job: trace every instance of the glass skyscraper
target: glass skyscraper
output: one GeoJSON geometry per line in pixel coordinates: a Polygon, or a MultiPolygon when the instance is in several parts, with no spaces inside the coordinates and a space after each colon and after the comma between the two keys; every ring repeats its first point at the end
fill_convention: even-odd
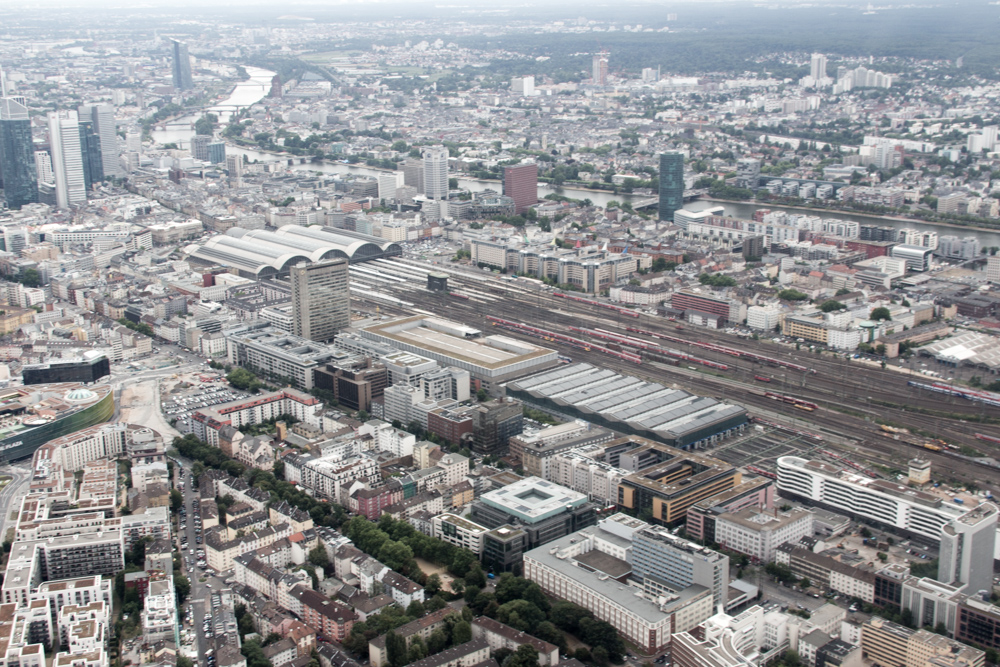
{"type": "Polygon", "coordinates": [[[93,183],[102,181],[104,176],[101,140],[99,134],[95,131],[93,121],[81,121],[79,122],[80,142],[83,164],[83,169],[86,189],[89,191],[93,183]]]}
{"type": "Polygon", "coordinates": [[[39,196],[31,124],[26,106],[13,98],[4,97],[0,99],[0,163],[2,167],[4,190],[8,208],[19,209],[25,204],[39,202],[39,196]]]}
{"type": "Polygon", "coordinates": [[[684,155],[679,152],[668,152],[660,155],[658,218],[669,222],[673,222],[674,212],[683,208],[684,180],[684,155]]]}
{"type": "Polygon", "coordinates": [[[190,90],[193,86],[192,74],[187,45],[176,40],[172,40],[172,80],[174,88],[178,90],[190,90]]]}

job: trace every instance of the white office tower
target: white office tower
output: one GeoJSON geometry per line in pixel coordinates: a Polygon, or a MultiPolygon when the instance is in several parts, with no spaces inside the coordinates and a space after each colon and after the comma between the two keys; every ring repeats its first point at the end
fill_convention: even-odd
{"type": "Polygon", "coordinates": [[[814,81],[818,82],[827,76],[826,71],[827,57],[821,54],[815,53],[811,57],[811,66],[810,75],[814,81]]]}
{"type": "Polygon", "coordinates": [[[35,159],[37,178],[38,183],[52,184],[54,176],[52,168],[52,162],[48,151],[35,151],[35,159]]]}
{"type": "Polygon", "coordinates": [[[56,203],[58,208],[65,208],[86,202],[86,192],[81,149],[78,116],[76,111],[65,110],[48,113],[50,145],[52,154],[52,167],[55,178],[56,194],[56,203]]]}
{"type": "Polygon", "coordinates": [[[994,150],[998,141],[998,125],[984,126],[982,132],[984,139],[984,147],[988,150],[994,150]]]}
{"type": "Polygon", "coordinates": [[[126,150],[129,152],[142,153],[142,145],[141,134],[138,132],[128,132],[126,136],[126,150]]]}
{"type": "Polygon", "coordinates": [[[119,177],[123,175],[119,154],[116,129],[115,110],[112,105],[102,104],[103,105],[84,106],[80,107],[80,114],[83,119],[92,121],[95,132],[98,134],[100,143],[103,169],[105,175],[119,177]]]}
{"type": "Polygon", "coordinates": [[[448,196],[448,165],[449,153],[447,148],[443,146],[430,146],[423,149],[424,194],[430,199],[445,200],[448,196]]]}
{"type": "Polygon", "coordinates": [[[984,503],[960,517],[949,522],[942,528],[938,574],[938,581],[948,584],[968,584],[966,594],[973,595],[980,591],[991,591],[993,583],[993,558],[996,536],[998,513],[998,507],[991,503],[984,503]]]}

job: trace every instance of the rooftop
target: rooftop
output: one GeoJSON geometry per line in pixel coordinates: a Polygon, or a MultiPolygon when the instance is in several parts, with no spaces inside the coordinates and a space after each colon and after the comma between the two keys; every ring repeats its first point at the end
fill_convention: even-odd
{"type": "Polygon", "coordinates": [[[532,524],[556,515],[570,508],[580,506],[587,502],[587,497],[583,494],[537,477],[529,477],[485,494],[480,499],[484,503],[502,510],[528,524],[532,524]]]}

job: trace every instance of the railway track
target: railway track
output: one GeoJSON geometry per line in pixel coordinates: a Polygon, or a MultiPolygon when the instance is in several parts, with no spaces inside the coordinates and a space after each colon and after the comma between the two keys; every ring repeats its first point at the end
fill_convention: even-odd
{"type": "MultiPolygon", "coordinates": [[[[909,443],[890,440],[878,429],[878,421],[901,424],[921,432],[1000,457],[1000,444],[975,439],[976,432],[1000,439],[1000,426],[973,421],[981,415],[1000,418],[1000,410],[973,405],[961,399],[926,395],[906,385],[909,376],[818,355],[798,353],[709,330],[676,329],[676,324],[645,316],[637,320],[606,309],[504,286],[490,294],[498,299],[491,302],[475,297],[484,290],[483,281],[465,281],[459,276],[456,289],[472,298],[455,298],[446,294],[412,290],[405,294],[417,307],[486,329],[489,315],[569,333],[570,326],[600,329],[628,337],[649,338],[626,330],[630,326],[683,338],[742,349],[747,348],[765,356],[782,358],[817,371],[796,375],[766,366],[694,346],[691,353],[732,367],[730,371],[705,373],[647,363],[639,365],[596,352],[546,343],[574,359],[744,405],[751,411],[774,412],[815,424],[820,431],[844,438],[848,445],[837,447],[854,456],[862,456],[884,466],[905,468],[905,461],[919,454],[935,466],[966,480],[1000,479],[1000,470],[953,454],[922,449],[909,443]],[[813,401],[820,407],[807,413],[763,396],[765,389],[813,401]],[[966,418],[946,418],[914,412],[913,408],[951,413],[966,418]],[[771,376],[770,384],[756,383],[754,375],[771,376]]],[[[404,315],[413,314],[407,309],[381,305],[382,312],[404,315]]],[[[508,329],[504,335],[532,339],[508,329]]]]}

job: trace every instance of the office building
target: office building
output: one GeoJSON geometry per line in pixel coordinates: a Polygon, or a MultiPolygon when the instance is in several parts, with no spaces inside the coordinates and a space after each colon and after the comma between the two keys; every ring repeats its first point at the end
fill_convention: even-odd
{"type": "Polygon", "coordinates": [[[778,491],[783,497],[793,498],[859,519],[878,523],[892,529],[923,537],[936,542],[942,540],[942,530],[947,523],[977,509],[946,502],[938,496],[905,486],[890,480],[872,479],[854,471],[840,468],[821,461],[810,461],[796,456],[785,456],[778,459],[778,491]]]}
{"type": "Polygon", "coordinates": [[[659,220],[672,222],[674,218],[674,212],[683,208],[684,184],[684,155],[679,152],[668,152],[660,155],[659,179],[659,193],[658,216],[659,220]]]}
{"type": "Polygon", "coordinates": [[[83,106],[79,107],[79,116],[81,121],[90,121],[93,125],[93,132],[98,136],[103,176],[123,176],[123,170],[119,159],[118,140],[114,106],[106,104],[83,106]]]}
{"type": "Polygon", "coordinates": [[[39,199],[37,171],[31,125],[27,107],[19,101],[9,97],[0,97],[0,175],[8,208],[19,209],[26,204],[37,203],[39,199]]]}
{"type": "Polygon", "coordinates": [[[632,533],[632,549],[630,562],[635,579],[642,582],[643,589],[649,594],[655,596],[665,591],[671,592],[696,584],[703,586],[712,591],[714,608],[726,607],[729,578],[729,558],[718,552],[673,535],[666,528],[648,526],[632,533]]]}
{"type": "Polygon", "coordinates": [[[592,81],[594,85],[603,86],[607,84],[607,80],[609,60],[609,53],[606,51],[602,51],[593,55],[592,60],[592,81]]]}
{"type": "Polygon", "coordinates": [[[194,159],[204,161],[209,161],[208,145],[213,141],[212,136],[199,134],[192,137],[190,148],[191,155],[194,159]]]}
{"type": "Polygon", "coordinates": [[[876,616],[866,621],[862,627],[861,638],[862,655],[876,667],[981,667],[985,664],[985,655],[983,651],[926,630],[914,630],[876,616]]]}
{"type": "Polygon", "coordinates": [[[583,421],[572,421],[566,423],[547,427],[539,430],[529,430],[511,438],[509,442],[509,454],[511,458],[521,462],[526,474],[552,480],[549,476],[549,466],[551,458],[560,453],[591,445],[610,441],[614,437],[611,431],[595,427],[583,421]]]}
{"type": "Polygon", "coordinates": [[[38,183],[43,183],[50,184],[54,183],[54,175],[53,175],[51,158],[48,151],[43,150],[41,151],[35,151],[35,164],[38,183]]]}
{"type": "Polygon", "coordinates": [[[234,182],[239,182],[240,179],[243,173],[243,168],[244,164],[242,155],[226,155],[224,161],[229,179],[234,182]]]}
{"type": "Polygon", "coordinates": [[[977,597],[970,597],[958,605],[958,616],[955,629],[955,639],[970,644],[986,648],[1000,649],[1000,607],[977,597]]]}
{"type": "Polygon", "coordinates": [[[592,612],[596,618],[612,625],[622,637],[636,645],[642,653],[652,654],[670,647],[672,635],[694,629],[713,614],[713,596],[710,588],[695,584],[676,591],[664,589],[662,593],[651,595],[627,583],[632,567],[628,559],[633,546],[630,535],[635,519],[616,514],[594,526],[567,535],[524,554],[524,577],[535,582],[548,594],[577,604],[592,612]]]}
{"type": "Polygon", "coordinates": [[[902,259],[906,261],[907,270],[921,272],[930,270],[930,260],[933,252],[933,248],[914,245],[901,244],[893,246],[890,251],[890,257],[898,259],[902,259]]]}
{"type": "Polygon", "coordinates": [[[596,507],[583,495],[561,486],[535,477],[529,477],[487,493],[471,504],[470,517],[474,522],[491,530],[509,526],[524,533],[523,542],[525,550],[532,549],[568,534],[594,524],[596,520],[596,507]]]}
{"type": "MultiPolygon", "coordinates": [[[[228,164],[225,145],[225,142],[214,142],[206,145],[206,160],[213,164],[228,164]]],[[[232,157],[240,163],[229,166],[229,169],[242,173],[242,157],[238,155],[232,157]]]]}
{"type": "Polygon", "coordinates": [[[993,579],[993,558],[996,538],[998,510],[997,506],[991,503],[983,503],[962,516],[949,522],[942,527],[938,572],[938,580],[947,583],[968,585],[967,592],[973,594],[981,590],[992,591],[993,579]]]}
{"type": "Polygon", "coordinates": [[[247,330],[239,330],[226,333],[228,363],[249,369],[267,378],[279,378],[307,391],[315,386],[315,371],[329,364],[352,361],[355,355],[334,347],[318,344],[305,338],[285,333],[270,327],[247,330]]]}
{"type": "Polygon", "coordinates": [[[186,44],[176,40],[171,40],[172,60],[172,79],[173,87],[180,91],[190,90],[193,86],[192,74],[190,58],[186,44]]]}
{"type": "Polygon", "coordinates": [[[449,150],[443,146],[429,146],[422,149],[423,178],[424,193],[429,199],[438,200],[447,200],[449,191],[448,180],[448,168],[449,150]]]}
{"type": "Polygon", "coordinates": [[[99,137],[94,128],[94,123],[89,120],[80,120],[79,125],[80,143],[85,186],[88,192],[94,183],[100,183],[104,177],[101,142],[99,137]]]}
{"type": "Polygon", "coordinates": [[[23,385],[31,385],[64,382],[92,383],[110,374],[110,363],[107,357],[103,353],[93,352],[86,352],[82,358],[74,359],[64,359],[41,364],[24,365],[22,369],[23,385]]]}
{"type": "Polygon", "coordinates": [[[533,205],[538,203],[538,183],[537,179],[538,169],[537,164],[523,164],[504,168],[503,187],[503,195],[513,198],[515,206],[515,214],[520,215],[533,205]]]}
{"type": "Polygon", "coordinates": [[[523,408],[520,402],[508,398],[477,404],[471,412],[473,431],[472,452],[482,456],[505,456],[509,451],[509,438],[523,433],[523,408]]]}
{"type": "Polygon", "coordinates": [[[774,560],[777,548],[786,543],[794,543],[813,534],[813,514],[807,510],[797,508],[787,512],[769,511],[754,507],[748,507],[734,512],[726,512],[716,517],[715,530],[716,541],[723,547],[749,556],[757,563],[769,563],[774,560]]]}
{"type": "Polygon", "coordinates": [[[433,536],[437,538],[461,548],[467,549],[478,557],[482,551],[484,533],[488,532],[488,528],[461,516],[449,513],[445,513],[435,516],[432,520],[433,536]]]}
{"type": "Polygon", "coordinates": [[[49,136],[56,190],[56,204],[58,208],[65,208],[86,202],[86,192],[83,159],[81,147],[78,115],[76,111],[58,111],[49,113],[48,118],[49,136]]]}
{"type": "Polygon", "coordinates": [[[751,158],[743,158],[738,160],[737,165],[737,184],[739,187],[756,190],[759,182],[761,163],[759,159],[751,158]]]}
{"type": "Polygon", "coordinates": [[[770,509],[774,502],[774,482],[764,477],[751,477],[744,479],[735,487],[699,501],[688,508],[686,516],[685,529],[689,537],[704,542],[716,542],[715,525],[717,517],[723,513],[737,511],[747,507],[758,507],[770,509]]]}
{"type": "Polygon", "coordinates": [[[302,263],[291,267],[289,279],[292,287],[293,331],[295,335],[311,340],[325,342],[333,340],[338,332],[350,326],[350,295],[348,261],[342,257],[309,263],[302,263]]]}

